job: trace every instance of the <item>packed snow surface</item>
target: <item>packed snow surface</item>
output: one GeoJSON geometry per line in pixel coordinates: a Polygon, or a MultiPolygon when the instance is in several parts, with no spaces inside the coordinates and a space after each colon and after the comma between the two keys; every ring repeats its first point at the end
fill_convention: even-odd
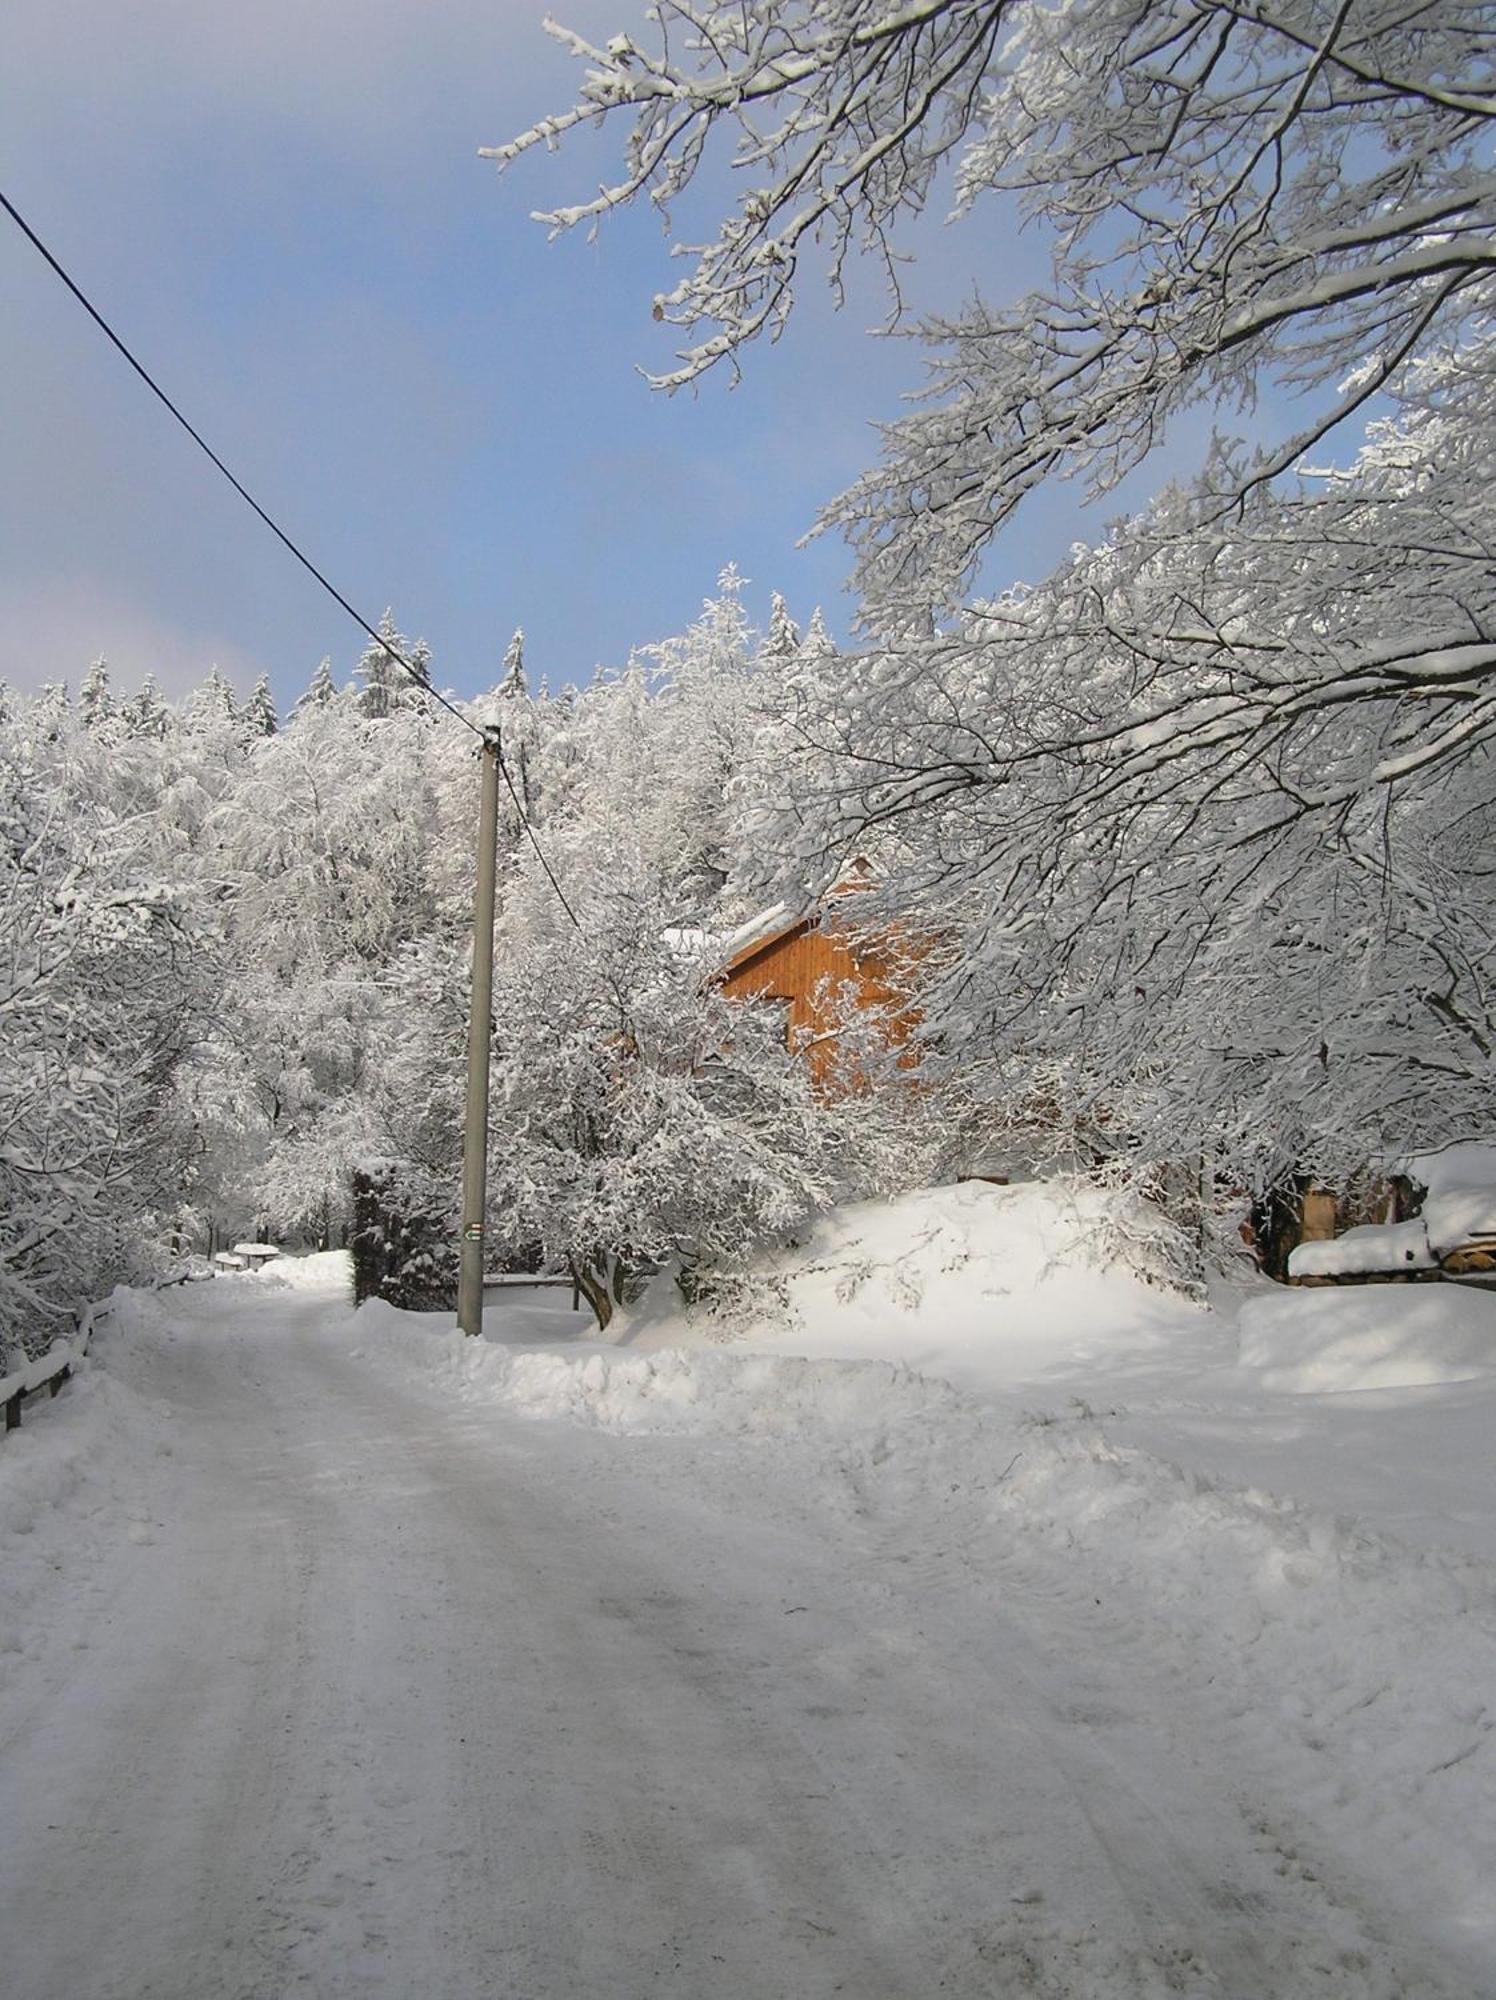
{"type": "Polygon", "coordinates": [[[1411,1389],[1463,1382],[1496,1374],[1496,1302],[1487,1294],[1436,1283],[1404,1288],[1362,1288],[1275,1293],[1246,1301],[1240,1314],[1240,1355],[1244,1365],[1259,1370],[1264,1387],[1294,1393],[1411,1389]]]}
{"type": "MultiPolygon", "coordinates": [[[[1336,1394],[1273,1379],[1339,1339],[1303,1311],[1342,1294],[1292,1294],[1299,1328],[1207,1312],[1139,1279],[1155,1262],[1108,1210],[1051,1191],[966,1189],[841,1216],[763,1273],[781,1317],[728,1344],[718,1323],[646,1313],[603,1348],[555,1291],[495,1297],[481,1342],[379,1305],[349,1310],[339,1260],[314,1259],[125,1304],[75,1382],[0,1450],[0,1906],[7,1910],[6,2000],[203,2000],[213,1995],[728,2000],[1038,1995],[1044,2000],[1473,2000],[1496,1992],[1496,1509],[1490,1477],[1491,1367],[1409,1389],[1357,1387],[1379,1363],[1351,1363],[1336,1394]]],[[[1428,1354],[1476,1353],[1487,1297],[1434,1286],[1356,1290],[1382,1310],[1464,1302],[1418,1337],[1428,1354]]]]}

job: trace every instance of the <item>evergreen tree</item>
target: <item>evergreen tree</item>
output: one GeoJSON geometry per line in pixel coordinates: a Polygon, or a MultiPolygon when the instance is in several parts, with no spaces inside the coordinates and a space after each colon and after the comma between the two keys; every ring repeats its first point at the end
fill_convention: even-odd
{"type": "Polygon", "coordinates": [[[360,684],[359,709],[369,720],[385,720],[400,710],[412,708],[423,711],[426,705],[420,696],[420,685],[430,686],[430,650],[424,641],[410,641],[397,628],[392,609],[386,609],[379,626],[381,643],[369,642],[354,671],[360,684]],[[415,679],[402,663],[408,662],[415,679]]]}
{"type": "Polygon", "coordinates": [[[189,730],[210,733],[225,722],[235,724],[239,720],[237,704],[232,686],[215,663],[202,685],[189,697],[185,709],[184,720],[189,730]]]}
{"type": "Polygon", "coordinates": [[[252,737],[266,738],[276,734],[279,726],[276,710],[267,675],[262,674],[257,680],[243,715],[245,726],[252,737]]]}
{"type": "Polygon", "coordinates": [[[137,693],[122,704],[121,716],[131,737],[160,740],[166,734],[170,721],[170,715],[153,674],[148,672],[137,693]]]}
{"type": "Polygon", "coordinates": [[[80,689],[79,704],[80,719],[86,728],[96,729],[107,723],[114,715],[115,708],[106,661],[101,655],[91,665],[80,689]]]}
{"type": "Polygon", "coordinates": [[[528,694],[528,686],[523,662],[524,644],[524,633],[522,628],[517,628],[505,653],[501,680],[496,693],[502,698],[521,698],[528,694]]]}
{"type": "Polygon", "coordinates": [[[338,691],[334,677],[330,657],[324,656],[307,688],[296,703],[293,713],[300,713],[304,708],[327,706],[337,698],[338,691]]]}
{"type": "Polygon", "coordinates": [[[834,655],[836,651],[835,643],[831,636],[821,607],[816,606],[801,644],[801,652],[816,658],[824,658],[834,655]]]}
{"type": "Polygon", "coordinates": [[[793,655],[799,648],[801,641],[799,628],[789,613],[783,594],[775,590],[772,595],[769,627],[761,651],[763,657],[769,660],[783,660],[793,655]]]}

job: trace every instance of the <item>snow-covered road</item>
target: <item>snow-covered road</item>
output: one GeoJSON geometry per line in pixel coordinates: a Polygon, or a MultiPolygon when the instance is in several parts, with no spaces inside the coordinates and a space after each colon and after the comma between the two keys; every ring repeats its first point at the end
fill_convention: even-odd
{"type": "Polygon", "coordinates": [[[102,1496],[40,1584],[0,1693],[0,1904],[6,2000],[270,2000],[289,1995],[494,2000],[803,2000],[995,1995],[1475,2000],[1479,1974],[1308,1832],[1271,1773],[1248,1768],[1188,1658],[1156,1649],[1134,1604],[1102,1602],[1083,1568],[1028,1544],[974,1592],[962,1554],[821,1478],[824,1450],[734,1436],[624,1436],[455,1399],[442,1381],[371,1364],[345,1308],[315,1293],[248,1284],[172,1295],[102,1344],[98,1367],[10,1447],[43,1458],[111,1372],[129,1385],[107,1416],[149,1440],[107,1508],[102,1496]]]}

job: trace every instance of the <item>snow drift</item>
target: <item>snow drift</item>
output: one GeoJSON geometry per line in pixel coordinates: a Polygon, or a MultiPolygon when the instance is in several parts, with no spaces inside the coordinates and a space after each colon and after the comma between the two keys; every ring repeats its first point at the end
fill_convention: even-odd
{"type": "Polygon", "coordinates": [[[618,1343],[643,1352],[738,1338],[755,1349],[828,1358],[878,1359],[975,1387],[1003,1386],[1106,1354],[1158,1350],[1201,1315],[1178,1287],[1173,1227],[1150,1205],[1076,1180],[1000,1186],[977,1180],[839,1208],[819,1218],[803,1242],[759,1255],[721,1313],[685,1310],[669,1281],[659,1281],[642,1308],[622,1319],[618,1343]]]}

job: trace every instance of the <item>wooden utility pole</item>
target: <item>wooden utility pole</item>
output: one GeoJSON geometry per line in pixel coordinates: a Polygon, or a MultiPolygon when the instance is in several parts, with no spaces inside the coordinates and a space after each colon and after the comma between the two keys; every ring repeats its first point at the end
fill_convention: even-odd
{"type": "Polygon", "coordinates": [[[500,738],[497,728],[484,728],[481,755],[482,780],[474,910],[467,1086],[464,1131],[463,1190],[457,1322],[466,1335],[479,1336],[482,1329],[484,1246],[495,901],[500,738]]]}

